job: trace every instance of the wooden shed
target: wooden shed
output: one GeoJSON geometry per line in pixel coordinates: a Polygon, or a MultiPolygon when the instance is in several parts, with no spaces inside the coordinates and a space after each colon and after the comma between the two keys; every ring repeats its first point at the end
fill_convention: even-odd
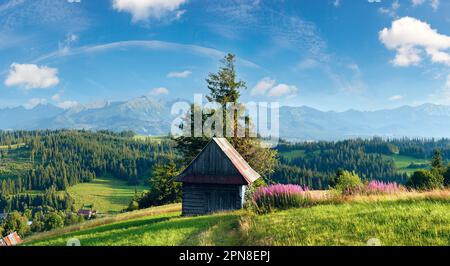
{"type": "Polygon", "coordinates": [[[182,210],[182,215],[200,215],[225,210],[234,210],[242,208],[245,200],[245,193],[247,186],[251,184],[261,176],[252,169],[242,157],[225,138],[213,138],[203,149],[200,153],[177,178],[176,180],[183,183],[182,210]]]}

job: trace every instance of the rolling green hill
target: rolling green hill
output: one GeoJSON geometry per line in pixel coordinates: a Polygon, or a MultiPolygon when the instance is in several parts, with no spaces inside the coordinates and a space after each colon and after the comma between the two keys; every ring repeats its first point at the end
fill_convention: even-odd
{"type": "Polygon", "coordinates": [[[141,185],[136,187],[128,185],[125,181],[113,178],[102,177],[102,178],[99,177],[91,182],[78,184],[67,189],[68,193],[75,199],[75,207],[79,208],[86,204],[93,204],[94,209],[99,213],[110,214],[119,212],[127,207],[135,193],[135,188],[138,193],[143,191],[148,188],[141,185]]]}
{"type": "Polygon", "coordinates": [[[367,198],[345,203],[320,205],[309,208],[292,209],[264,215],[252,215],[243,211],[194,217],[180,217],[179,205],[170,205],[137,212],[133,218],[133,213],[121,214],[110,222],[99,221],[97,226],[82,226],[75,230],[66,229],[32,237],[26,241],[25,245],[65,245],[69,238],[78,238],[84,246],[105,246],[126,245],[130,246],[153,245],[172,246],[177,245],[366,245],[369,239],[378,238],[382,245],[450,245],[450,200],[447,194],[445,197],[432,199],[426,196],[414,198],[391,198],[381,199],[367,198]]]}
{"type": "Polygon", "coordinates": [[[420,159],[409,156],[396,155],[393,155],[389,156],[384,156],[388,159],[393,159],[396,167],[397,171],[404,173],[411,174],[418,170],[423,169],[427,169],[429,164],[430,164],[430,160],[424,159],[420,159]]]}
{"type": "Polygon", "coordinates": [[[30,153],[24,143],[19,143],[21,144],[5,145],[0,146],[0,180],[9,178],[14,179],[18,178],[31,169],[33,165],[30,161],[30,153]]]}

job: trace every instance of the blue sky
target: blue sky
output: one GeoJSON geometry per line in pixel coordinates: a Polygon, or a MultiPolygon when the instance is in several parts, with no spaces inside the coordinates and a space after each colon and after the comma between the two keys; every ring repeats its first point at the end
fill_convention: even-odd
{"type": "Polygon", "coordinates": [[[109,100],[124,100],[146,95],[167,100],[180,98],[193,100],[193,93],[207,93],[204,80],[208,73],[217,69],[219,60],[228,51],[238,56],[238,70],[240,77],[246,81],[248,88],[243,94],[243,101],[278,101],[284,105],[307,105],[323,110],[372,110],[425,103],[450,104],[450,1],[444,0],[272,0],[224,0],[220,1],[178,0],[0,0],[0,107],[24,105],[29,109],[40,103],[50,103],[66,108],[79,104],[109,100]]]}

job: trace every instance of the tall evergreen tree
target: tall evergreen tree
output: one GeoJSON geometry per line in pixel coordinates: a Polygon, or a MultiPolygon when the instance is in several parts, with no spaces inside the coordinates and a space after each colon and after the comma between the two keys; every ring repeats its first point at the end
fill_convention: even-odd
{"type": "Polygon", "coordinates": [[[437,148],[434,152],[432,159],[431,165],[434,170],[440,172],[441,174],[444,170],[444,164],[441,151],[438,149],[437,148]]]}
{"type": "MultiPolygon", "coordinates": [[[[217,73],[210,73],[206,81],[209,94],[206,98],[208,101],[217,103],[222,106],[223,114],[222,125],[213,125],[216,127],[222,126],[222,134],[219,136],[227,136],[229,141],[240,154],[247,160],[251,167],[261,174],[264,178],[269,178],[275,167],[276,163],[276,151],[271,149],[265,148],[260,138],[256,137],[251,137],[250,130],[251,122],[249,117],[245,117],[243,122],[239,120],[242,110],[242,106],[239,102],[239,98],[242,90],[246,89],[246,85],[244,81],[238,79],[235,66],[236,57],[232,54],[227,54],[221,62],[222,64],[217,73]],[[232,111],[226,108],[233,108],[237,106],[239,108],[233,109],[232,121],[227,121],[227,111],[232,111]],[[227,131],[227,126],[232,127],[232,137],[228,136],[227,131]],[[243,136],[238,134],[239,127],[244,131],[243,136]],[[227,104],[235,104],[236,106],[227,106],[227,104]]],[[[195,136],[194,131],[195,125],[193,112],[198,111],[202,112],[202,125],[208,117],[203,111],[212,111],[210,110],[196,110],[197,106],[192,106],[191,111],[187,116],[191,123],[189,136],[182,136],[175,139],[178,149],[182,155],[183,163],[187,164],[197,155],[210,139],[210,136],[206,136],[204,131],[200,136],[195,136]]],[[[214,115],[214,111],[210,115],[214,115]]]]}

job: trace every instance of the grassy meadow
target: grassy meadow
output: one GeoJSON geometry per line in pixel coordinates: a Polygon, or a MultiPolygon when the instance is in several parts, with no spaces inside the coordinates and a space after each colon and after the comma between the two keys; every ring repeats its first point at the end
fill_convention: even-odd
{"type": "MultiPolygon", "coordinates": [[[[118,246],[122,245],[133,246],[148,246],[161,245],[165,246],[186,245],[229,245],[233,246],[252,245],[336,246],[341,245],[366,245],[369,239],[376,238],[380,240],[382,245],[394,246],[435,245],[450,245],[450,190],[441,192],[413,193],[407,192],[396,195],[376,196],[360,196],[343,199],[339,201],[325,200],[312,207],[291,209],[262,215],[258,215],[245,211],[241,211],[194,217],[180,217],[180,205],[171,205],[117,215],[113,220],[99,220],[95,226],[83,225],[76,228],[63,229],[34,236],[26,241],[25,245],[65,245],[67,240],[74,237],[79,239],[84,246],[118,246]]],[[[94,220],[86,223],[97,222],[94,220]]]]}
{"type": "Polygon", "coordinates": [[[76,207],[79,208],[83,206],[83,204],[93,204],[95,210],[100,213],[107,214],[111,214],[119,212],[127,207],[135,193],[135,188],[137,189],[138,193],[143,191],[148,188],[144,186],[129,186],[126,181],[123,181],[118,179],[106,177],[99,177],[91,182],[78,184],[67,189],[70,195],[74,198],[76,207]]]}
{"type": "Polygon", "coordinates": [[[427,169],[430,167],[425,167],[422,165],[428,165],[430,164],[430,160],[426,159],[420,159],[408,156],[396,155],[393,155],[389,156],[383,156],[388,159],[393,159],[394,162],[397,170],[400,172],[409,174],[413,174],[415,171],[423,169],[427,169]],[[411,165],[416,165],[419,167],[411,167],[411,165]]]}
{"type": "Polygon", "coordinates": [[[21,144],[6,145],[0,146],[0,180],[10,178],[14,179],[22,175],[32,169],[33,164],[30,160],[30,153],[25,144],[21,143],[21,144]]]}
{"type": "Polygon", "coordinates": [[[417,201],[400,201],[392,202],[386,201],[376,202],[358,202],[335,205],[323,205],[310,208],[294,209],[255,217],[249,224],[246,233],[246,243],[253,243],[257,245],[277,245],[312,246],[352,246],[367,245],[367,241],[372,238],[380,239],[382,245],[392,246],[431,245],[450,245],[450,202],[435,202],[424,200],[417,201]]]}

